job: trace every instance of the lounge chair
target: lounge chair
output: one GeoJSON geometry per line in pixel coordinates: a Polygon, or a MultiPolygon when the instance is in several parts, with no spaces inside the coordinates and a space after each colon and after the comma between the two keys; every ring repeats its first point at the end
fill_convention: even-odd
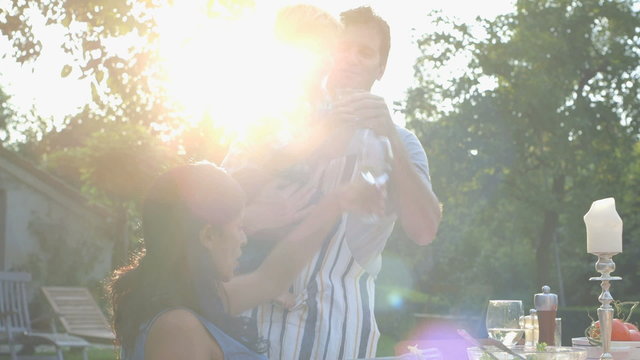
{"type": "Polygon", "coordinates": [[[17,352],[20,348],[33,349],[39,345],[49,345],[55,347],[55,359],[64,360],[62,348],[78,349],[82,351],[83,359],[87,360],[87,347],[91,345],[84,339],[66,334],[60,334],[37,332],[32,331],[27,296],[27,285],[31,280],[31,274],[23,272],[0,272],[0,343],[8,344],[11,360],[28,359],[37,358],[33,355],[25,356],[17,352]]]}
{"type": "Polygon", "coordinates": [[[72,335],[80,337],[92,342],[114,344],[115,337],[108,322],[100,308],[86,287],[58,287],[46,286],[41,289],[63,327],[66,332],[72,335]]]}

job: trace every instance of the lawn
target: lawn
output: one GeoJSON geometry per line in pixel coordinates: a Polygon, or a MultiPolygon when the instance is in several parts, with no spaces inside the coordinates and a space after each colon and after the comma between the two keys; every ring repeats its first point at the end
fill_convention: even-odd
{"type": "MultiPolygon", "coordinates": [[[[116,355],[113,348],[108,348],[100,347],[98,348],[90,348],[88,351],[88,360],[116,360],[116,355]]],[[[82,360],[82,354],[79,352],[68,351],[64,353],[64,360],[82,360]]],[[[9,360],[9,355],[0,355],[0,360],[9,360]]],[[[40,355],[40,353],[37,354],[40,355]]],[[[46,354],[41,355],[47,355],[46,354]]],[[[53,353],[50,354],[53,355],[53,353]]]]}
{"type": "MultiPolygon", "coordinates": [[[[116,360],[116,355],[113,348],[105,348],[103,345],[98,348],[90,348],[88,352],[88,360],[116,360]]],[[[393,355],[393,346],[394,340],[383,336],[380,341],[381,343],[378,348],[378,356],[387,355],[393,355]]],[[[78,352],[66,351],[64,354],[64,360],[82,360],[82,354],[78,352]]],[[[9,360],[9,355],[0,355],[0,360],[9,360]]],[[[51,355],[55,355],[52,352],[51,355]]]]}
{"type": "MultiPolygon", "coordinates": [[[[97,347],[93,347],[88,350],[88,360],[115,360],[116,358],[115,349],[106,347],[104,345],[100,345],[97,347]]],[[[393,355],[393,347],[395,343],[394,339],[383,335],[380,340],[378,348],[378,356],[386,356],[393,355]]],[[[64,360],[82,360],[82,355],[80,352],[70,351],[64,351],[64,360]]],[[[9,360],[9,355],[0,355],[0,360],[9,360]]],[[[38,352],[38,355],[54,355],[54,352],[44,353],[38,352]]]]}

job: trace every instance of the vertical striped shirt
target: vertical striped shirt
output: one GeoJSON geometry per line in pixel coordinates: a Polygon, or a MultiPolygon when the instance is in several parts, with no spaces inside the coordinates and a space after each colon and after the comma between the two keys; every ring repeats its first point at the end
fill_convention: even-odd
{"type": "MultiPolygon", "coordinates": [[[[355,214],[344,214],[328,235],[320,250],[298,276],[289,291],[295,299],[293,306],[285,308],[278,302],[265,303],[250,312],[261,334],[271,344],[267,356],[272,360],[338,360],[374,357],[380,335],[374,315],[375,279],[381,267],[381,254],[394,225],[396,215],[388,205],[388,213],[373,224],[365,222],[355,214]]],[[[327,194],[341,184],[352,181],[359,174],[358,141],[352,141],[343,155],[317,165],[321,178],[319,191],[327,194]]],[[[417,138],[404,128],[396,127],[412,162],[426,184],[430,186],[427,157],[417,138]]]]}

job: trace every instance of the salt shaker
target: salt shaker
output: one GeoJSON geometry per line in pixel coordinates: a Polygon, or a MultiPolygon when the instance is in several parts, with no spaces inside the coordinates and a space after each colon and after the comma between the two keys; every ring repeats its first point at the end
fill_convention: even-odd
{"type": "Polygon", "coordinates": [[[550,292],[550,287],[546,285],[542,287],[542,293],[535,294],[534,301],[539,327],[539,343],[543,342],[550,346],[555,346],[555,341],[554,337],[555,333],[555,322],[558,305],[558,299],[557,295],[550,292]]]}
{"type": "Polygon", "coordinates": [[[525,348],[535,348],[538,342],[538,323],[536,311],[535,309],[529,309],[529,315],[525,316],[524,317],[525,341],[525,348]]]}
{"type": "Polygon", "coordinates": [[[536,310],[534,309],[530,309],[530,315],[532,319],[533,331],[533,345],[536,346],[539,342],[539,324],[536,310]]]}

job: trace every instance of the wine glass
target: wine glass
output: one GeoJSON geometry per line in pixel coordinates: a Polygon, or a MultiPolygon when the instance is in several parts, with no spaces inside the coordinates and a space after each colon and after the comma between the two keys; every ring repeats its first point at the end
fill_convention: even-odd
{"type": "Polygon", "coordinates": [[[524,333],[525,329],[520,326],[520,318],[524,316],[522,301],[518,300],[490,300],[488,305],[486,317],[486,325],[489,337],[501,342],[506,346],[513,346],[521,339],[524,333]]]}
{"type": "MultiPolygon", "coordinates": [[[[366,128],[357,130],[361,141],[358,159],[359,163],[359,170],[361,178],[368,183],[376,186],[380,188],[385,187],[390,177],[391,167],[391,162],[393,158],[393,153],[389,139],[385,136],[379,136],[373,130],[366,128]]],[[[363,216],[363,221],[367,223],[374,223],[380,220],[376,214],[367,214],[363,216]]]]}

